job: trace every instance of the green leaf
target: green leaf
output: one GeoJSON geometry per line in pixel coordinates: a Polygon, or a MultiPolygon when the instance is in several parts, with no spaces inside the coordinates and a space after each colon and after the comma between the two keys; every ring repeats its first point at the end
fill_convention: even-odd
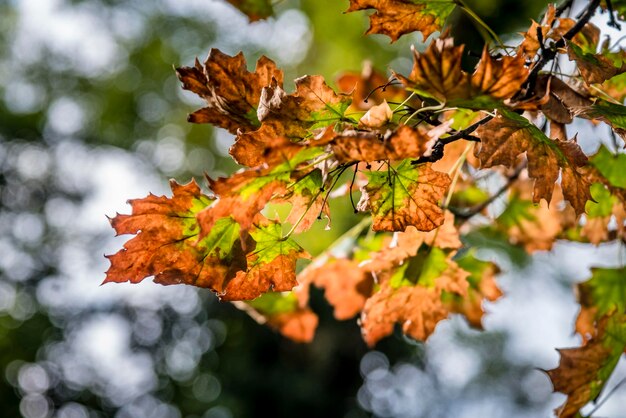
{"type": "Polygon", "coordinates": [[[598,316],[606,315],[615,311],[619,313],[626,313],[626,267],[618,269],[602,268],[596,268],[592,269],[592,278],[581,285],[585,292],[590,292],[593,302],[593,306],[598,308],[598,316]]]}
{"type": "Polygon", "coordinates": [[[586,212],[589,217],[605,217],[611,215],[613,207],[617,202],[617,198],[612,195],[609,190],[607,190],[605,186],[599,183],[595,183],[590,187],[591,194],[595,202],[589,200],[586,204],[586,212]]]}
{"type": "Polygon", "coordinates": [[[287,293],[283,292],[270,292],[262,295],[256,299],[247,302],[249,305],[260,313],[267,316],[275,315],[283,313],[295,312],[298,307],[298,300],[295,294],[292,292],[287,293]]]}
{"type": "Polygon", "coordinates": [[[294,254],[300,254],[304,252],[300,245],[291,238],[284,238],[282,232],[282,226],[276,222],[272,222],[266,225],[260,225],[253,229],[250,234],[256,243],[256,247],[252,254],[256,256],[253,265],[260,264],[266,264],[271,262],[279,256],[291,256],[294,254]]]}
{"type": "Polygon", "coordinates": [[[417,284],[432,289],[435,285],[435,280],[443,274],[449,266],[449,262],[445,253],[439,248],[434,247],[427,253],[422,252],[411,258],[395,271],[390,281],[391,288],[396,289],[403,286],[414,286],[417,284]]]}
{"type": "Polygon", "coordinates": [[[518,194],[513,194],[510,199],[506,208],[497,218],[497,222],[501,224],[507,229],[520,224],[522,220],[531,221],[537,220],[536,218],[530,211],[534,206],[532,202],[528,200],[520,198],[518,194]]]}
{"type": "Polygon", "coordinates": [[[273,15],[274,13],[271,1],[269,0],[226,0],[238,9],[243,13],[248,16],[251,22],[256,21],[261,19],[265,19],[273,15]]]}
{"type": "Polygon", "coordinates": [[[232,254],[234,244],[239,240],[240,226],[232,217],[218,219],[208,234],[196,243],[196,249],[209,257],[216,257],[222,260],[228,259],[232,254]]]}
{"type": "Polygon", "coordinates": [[[602,145],[597,153],[590,159],[592,163],[600,172],[613,186],[626,189],[626,154],[618,154],[616,155],[611,152],[603,145],[602,145]]]}

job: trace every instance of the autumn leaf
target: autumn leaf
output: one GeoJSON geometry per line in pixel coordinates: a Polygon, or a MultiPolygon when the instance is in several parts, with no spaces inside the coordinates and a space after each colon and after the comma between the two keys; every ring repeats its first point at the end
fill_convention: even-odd
{"type": "Polygon", "coordinates": [[[104,283],[129,281],[135,283],[153,275],[155,282],[163,284],[173,284],[184,283],[202,287],[207,287],[218,293],[224,292],[224,282],[235,275],[238,269],[245,269],[245,262],[239,238],[239,225],[230,217],[219,218],[209,233],[199,239],[200,229],[196,219],[197,214],[211,204],[212,199],[202,193],[197,184],[193,181],[186,185],[180,185],[172,181],[171,186],[173,193],[173,198],[150,195],[143,199],[130,200],[132,215],[118,215],[110,221],[118,234],[135,234],[136,236],[127,242],[122,250],[108,257],[111,263],[104,283]]]}
{"type": "Polygon", "coordinates": [[[587,84],[600,83],[622,73],[626,72],[626,61],[623,61],[617,65],[612,59],[602,54],[597,54],[587,53],[574,43],[570,42],[568,45],[568,55],[570,60],[575,61],[580,72],[583,78],[587,84]]]}
{"type": "Polygon", "coordinates": [[[250,231],[250,235],[253,240],[253,248],[248,251],[246,255],[247,266],[245,271],[239,270],[235,277],[228,281],[223,291],[222,300],[251,300],[269,291],[279,292],[292,290],[298,283],[296,279],[296,261],[300,258],[309,258],[308,254],[291,238],[283,236],[280,223],[266,219],[263,224],[256,225],[250,231]]]}
{"type": "Polygon", "coordinates": [[[296,342],[305,343],[311,342],[314,337],[318,322],[318,316],[307,307],[301,307],[297,298],[293,292],[270,292],[262,295],[258,298],[248,302],[236,302],[235,305],[239,308],[247,312],[253,319],[262,324],[266,324],[280,332],[283,336],[296,342]]]}
{"type": "Polygon", "coordinates": [[[466,296],[468,287],[467,279],[468,273],[461,269],[451,258],[438,248],[432,248],[429,254],[411,259],[390,274],[391,276],[381,283],[379,291],[373,294],[366,302],[361,317],[362,334],[367,344],[372,347],[382,338],[391,334],[395,323],[400,323],[404,333],[418,340],[424,341],[432,333],[439,322],[447,318],[449,311],[445,301],[449,294],[466,296]]]}
{"type": "Polygon", "coordinates": [[[529,74],[522,55],[497,58],[491,56],[485,47],[475,72],[471,75],[462,70],[461,63],[464,46],[455,46],[452,38],[444,38],[433,41],[424,53],[420,53],[413,49],[414,63],[411,73],[408,78],[400,75],[395,75],[409,89],[415,91],[421,95],[432,98],[441,103],[472,109],[492,109],[500,106],[500,101],[510,98],[517,93],[529,74]]]}
{"type": "Polygon", "coordinates": [[[389,36],[393,42],[403,35],[415,31],[421,32],[424,40],[436,31],[440,31],[445,21],[456,6],[456,2],[452,0],[444,0],[435,2],[424,0],[350,0],[349,12],[371,9],[376,9],[375,13],[369,16],[370,26],[366,34],[383,34],[389,36]]]}
{"type": "Polygon", "coordinates": [[[596,328],[590,340],[581,348],[560,349],[561,359],[558,367],[547,372],[554,385],[555,390],[568,395],[566,402],[557,411],[558,416],[566,418],[577,416],[578,411],[590,401],[597,399],[612,373],[626,347],[626,269],[592,268],[592,278],[579,285],[583,308],[580,314],[592,316],[586,320],[595,322],[590,325],[596,328]]]}
{"type": "Polygon", "coordinates": [[[341,320],[349,319],[355,316],[362,310],[366,300],[372,293],[374,281],[370,273],[360,268],[358,262],[354,260],[344,259],[331,259],[319,267],[305,270],[305,276],[297,278],[300,283],[312,283],[317,287],[325,289],[325,296],[328,302],[334,309],[334,315],[336,319],[341,320]]]}
{"type": "Polygon", "coordinates": [[[589,190],[590,185],[577,169],[587,164],[587,159],[574,140],[565,141],[550,139],[533,124],[525,118],[507,110],[501,110],[498,116],[479,128],[477,133],[481,140],[481,145],[475,152],[483,167],[487,168],[500,165],[512,168],[518,164],[518,156],[523,153],[527,155],[529,176],[535,180],[533,196],[533,202],[537,203],[542,199],[550,202],[555,184],[561,172],[561,183],[564,196],[572,205],[578,214],[583,213],[587,200],[592,199],[589,190]]]}
{"type": "Polygon", "coordinates": [[[253,22],[258,20],[265,19],[273,15],[274,11],[270,0],[226,0],[231,4],[237,8],[249,18],[250,22],[253,22]]]}
{"type": "Polygon", "coordinates": [[[190,114],[188,120],[193,123],[210,123],[225,129],[234,134],[239,130],[248,131],[257,129],[260,125],[257,115],[257,109],[263,88],[272,82],[282,84],[283,75],[281,70],[277,69],[273,61],[263,56],[257,61],[256,70],[252,73],[247,70],[246,60],[241,52],[232,57],[223,53],[217,49],[212,49],[203,66],[196,58],[195,67],[182,67],[175,69],[184,89],[194,92],[207,102],[207,106],[190,114]]]}
{"type": "Polygon", "coordinates": [[[247,230],[253,223],[256,216],[273,197],[279,199],[289,192],[288,188],[309,172],[313,171],[314,167],[309,166],[303,171],[298,170],[299,166],[320,155],[324,151],[319,148],[308,148],[300,146],[294,147],[282,147],[275,150],[277,154],[273,159],[275,166],[244,170],[228,178],[208,179],[211,190],[220,198],[208,208],[199,214],[198,218],[202,231],[209,231],[216,220],[226,216],[232,216],[239,224],[243,230],[247,230]]]}
{"type": "Polygon", "coordinates": [[[363,115],[359,121],[359,126],[367,128],[380,128],[387,124],[391,120],[393,116],[393,111],[385,100],[382,104],[376,105],[372,107],[363,115]]]}
{"type": "Polygon", "coordinates": [[[347,120],[345,113],[352,100],[348,96],[336,94],[325,82],[323,76],[305,76],[295,80],[296,89],[295,93],[289,95],[283,90],[280,81],[274,80],[267,86],[263,88],[257,112],[258,120],[265,125],[272,125],[277,133],[292,138],[303,138],[307,136],[309,130],[330,125],[338,121],[347,120]]]}
{"type": "Polygon", "coordinates": [[[443,197],[451,181],[448,175],[432,170],[429,163],[413,167],[406,159],[396,167],[389,166],[387,170],[366,172],[369,182],[362,189],[362,196],[357,206],[359,211],[371,211],[373,219],[373,230],[378,231],[403,231],[410,225],[415,226],[420,231],[429,231],[441,225],[444,220],[444,214],[438,203],[443,197]]]}
{"type": "Polygon", "coordinates": [[[331,145],[335,157],[340,163],[361,161],[370,162],[384,160],[401,160],[420,157],[427,149],[427,145],[432,139],[424,130],[401,124],[396,130],[391,132],[383,138],[376,132],[357,130],[352,129],[343,131],[332,140],[331,145]]]}

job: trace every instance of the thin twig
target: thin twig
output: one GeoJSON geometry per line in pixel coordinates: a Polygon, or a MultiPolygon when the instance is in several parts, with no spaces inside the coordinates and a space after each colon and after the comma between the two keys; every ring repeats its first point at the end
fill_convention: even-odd
{"type": "Polygon", "coordinates": [[[507,182],[499,189],[492,196],[486,200],[464,211],[457,210],[450,207],[447,208],[459,219],[467,220],[468,219],[479,213],[492,203],[508,190],[513,183],[518,179],[521,173],[526,166],[526,161],[518,165],[512,175],[508,177],[507,182]]]}

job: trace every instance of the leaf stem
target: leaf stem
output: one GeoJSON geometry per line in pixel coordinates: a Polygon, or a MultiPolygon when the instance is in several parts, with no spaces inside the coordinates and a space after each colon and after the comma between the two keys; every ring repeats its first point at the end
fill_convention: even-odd
{"type": "Polygon", "coordinates": [[[464,0],[456,0],[460,7],[462,11],[463,11],[470,17],[481,27],[487,31],[492,38],[497,44],[498,46],[503,47],[504,45],[502,41],[496,33],[466,4],[464,0]]]}

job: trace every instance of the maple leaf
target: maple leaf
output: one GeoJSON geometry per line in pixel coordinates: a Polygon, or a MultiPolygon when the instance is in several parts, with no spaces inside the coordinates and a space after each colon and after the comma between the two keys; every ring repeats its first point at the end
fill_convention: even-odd
{"type": "Polygon", "coordinates": [[[412,166],[409,160],[405,160],[396,167],[388,166],[389,171],[369,171],[365,173],[369,181],[361,190],[362,196],[357,206],[359,211],[371,211],[373,219],[373,230],[378,231],[403,231],[410,225],[415,226],[419,231],[429,231],[441,225],[444,220],[444,214],[438,203],[443,197],[451,181],[447,174],[438,172],[431,169],[430,164],[412,166]]]}
{"type": "Polygon", "coordinates": [[[615,367],[626,347],[626,268],[617,269],[593,268],[591,279],[579,285],[583,308],[581,314],[588,316],[587,321],[595,321],[595,331],[583,347],[558,350],[561,355],[559,366],[554,369],[547,371],[556,391],[564,393],[568,396],[564,405],[557,409],[558,416],[566,418],[577,416],[578,411],[591,400],[597,399],[615,367]]]}
{"type": "Polygon", "coordinates": [[[344,259],[331,259],[322,265],[312,269],[306,269],[303,275],[298,277],[299,283],[312,283],[317,287],[326,289],[324,293],[328,302],[334,309],[334,315],[337,320],[344,320],[352,318],[362,310],[366,300],[372,293],[374,281],[370,273],[360,268],[358,262],[354,260],[344,259]]]}
{"type": "Polygon", "coordinates": [[[523,153],[527,155],[529,176],[535,180],[533,196],[533,202],[537,203],[542,199],[550,202],[554,187],[561,171],[561,182],[564,196],[572,205],[578,214],[583,213],[586,201],[592,199],[589,189],[590,185],[577,169],[587,164],[587,158],[574,140],[567,141],[550,139],[533,124],[525,118],[510,111],[501,110],[497,117],[478,128],[477,133],[481,140],[481,146],[474,152],[484,168],[492,167],[500,164],[510,168],[515,167],[518,163],[517,157],[523,153]]]}
{"type": "Polygon", "coordinates": [[[274,13],[271,1],[269,0],[226,0],[231,4],[247,16],[248,16],[250,22],[259,21],[257,20],[265,19],[273,15],[274,13]]]}
{"type": "Polygon", "coordinates": [[[318,324],[318,316],[307,307],[300,306],[299,300],[293,292],[270,292],[262,295],[257,299],[243,303],[244,302],[234,302],[237,307],[247,312],[253,319],[262,324],[267,323],[270,327],[274,328],[287,338],[297,342],[307,343],[312,341],[318,324]]]}
{"type": "Polygon", "coordinates": [[[295,272],[297,259],[310,257],[293,239],[283,236],[280,223],[266,219],[263,224],[256,225],[250,231],[250,235],[254,242],[253,247],[246,253],[246,271],[239,270],[235,277],[229,280],[223,290],[222,300],[248,300],[253,299],[270,290],[277,292],[287,291],[291,290],[298,284],[295,272]]]}
{"type": "Polygon", "coordinates": [[[111,262],[104,282],[139,282],[149,276],[154,276],[154,281],[163,284],[173,284],[184,283],[209,288],[219,293],[223,291],[223,283],[235,275],[237,269],[246,268],[239,238],[239,227],[230,216],[219,219],[209,233],[199,240],[200,229],[195,215],[212,203],[212,199],[201,193],[200,187],[193,181],[186,185],[180,185],[172,181],[173,198],[150,195],[143,199],[130,200],[132,215],[118,215],[110,221],[118,234],[137,234],[127,242],[122,250],[113,255],[107,256],[111,262]]]}
{"type": "Polygon", "coordinates": [[[257,215],[271,199],[283,197],[288,191],[288,187],[296,182],[314,168],[310,166],[304,171],[297,171],[300,165],[320,155],[324,151],[319,148],[310,148],[294,145],[294,147],[280,147],[275,150],[277,154],[270,159],[275,164],[270,167],[262,167],[258,169],[249,169],[236,174],[228,178],[220,178],[216,180],[209,179],[210,188],[220,199],[198,215],[198,220],[203,231],[209,231],[216,220],[226,216],[232,216],[240,225],[243,230],[247,230],[252,224],[257,215]]]}
{"type": "Polygon", "coordinates": [[[257,112],[258,120],[265,124],[272,125],[277,133],[292,138],[304,138],[310,129],[327,126],[339,121],[351,119],[346,118],[345,113],[351,102],[350,97],[343,95],[337,95],[325,82],[323,76],[304,76],[295,80],[296,89],[295,93],[288,95],[277,80],[273,80],[269,85],[263,88],[257,112]]]}
{"type": "Polygon", "coordinates": [[[393,111],[385,100],[381,104],[371,107],[359,121],[359,126],[367,128],[380,128],[386,125],[392,119],[393,115],[393,111]]]}
{"type": "Polygon", "coordinates": [[[602,54],[597,54],[587,53],[581,48],[571,41],[568,45],[568,55],[570,60],[575,61],[580,72],[583,78],[587,84],[601,83],[615,76],[626,72],[626,60],[617,65],[612,59],[602,54]]]}
{"type": "Polygon", "coordinates": [[[366,34],[383,34],[389,36],[393,42],[403,35],[415,31],[421,32],[424,40],[436,31],[440,31],[447,18],[456,6],[455,0],[444,0],[435,2],[424,0],[350,0],[350,5],[347,12],[371,9],[376,9],[375,13],[370,16],[370,26],[366,34]]]}
{"type": "Polygon", "coordinates": [[[234,134],[239,130],[246,131],[257,129],[260,125],[257,115],[257,109],[261,95],[262,88],[270,84],[273,79],[275,83],[282,83],[283,75],[281,70],[277,69],[273,61],[263,56],[257,61],[256,70],[252,73],[247,70],[246,61],[241,52],[235,56],[229,56],[216,49],[212,49],[203,66],[196,58],[195,67],[181,67],[176,69],[176,73],[183,84],[183,88],[194,92],[207,102],[207,106],[190,114],[188,120],[193,123],[210,123],[223,128],[234,134]]]}
{"type": "Polygon", "coordinates": [[[421,95],[432,98],[441,103],[472,109],[492,109],[500,106],[499,101],[510,98],[518,91],[528,75],[523,56],[519,55],[514,57],[506,56],[499,58],[492,57],[485,47],[475,72],[471,75],[462,70],[461,65],[464,45],[455,46],[452,38],[440,38],[431,43],[424,53],[419,53],[413,47],[414,65],[408,78],[401,75],[395,75],[409,89],[415,91],[421,95]]]}
{"type": "Polygon", "coordinates": [[[433,247],[428,254],[413,258],[394,271],[388,273],[389,277],[381,283],[380,290],[372,295],[365,304],[361,318],[362,334],[367,344],[372,347],[382,338],[392,333],[394,324],[400,322],[404,333],[418,340],[424,341],[434,330],[437,323],[447,318],[449,311],[444,300],[449,294],[466,295],[468,286],[467,279],[469,273],[464,271],[441,250],[433,247]]]}
{"type": "Polygon", "coordinates": [[[370,162],[384,160],[401,160],[420,157],[427,149],[427,145],[432,139],[426,132],[418,128],[413,128],[407,125],[402,125],[381,139],[378,133],[369,131],[355,130],[345,130],[332,140],[331,147],[335,157],[340,162],[350,162],[361,161],[370,162]]]}

